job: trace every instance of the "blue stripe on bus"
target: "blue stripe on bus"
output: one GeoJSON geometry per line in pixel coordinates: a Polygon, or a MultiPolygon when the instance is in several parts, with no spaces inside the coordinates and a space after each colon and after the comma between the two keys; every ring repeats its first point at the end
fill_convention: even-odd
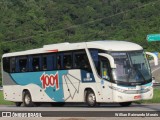
{"type": "Polygon", "coordinates": [[[41,80],[40,80],[42,75],[44,74],[45,75],[49,75],[47,76],[54,75],[57,73],[58,74],[59,88],[57,91],[56,86],[52,87],[54,86],[46,86],[45,91],[48,96],[55,101],[59,102],[63,102],[65,100],[63,99],[64,97],[63,85],[62,82],[63,84],[62,76],[67,74],[69,72],[66,70],[62,70],[60,71],[53,71],[39,72],[35,72],[19,73],[12,73],[11,76],[14,81],[19,85],[26,86],[24,85],[34,84],[38,85],[40,88],[44,88],[43,87],[41,80]]]}
{"type": "MultiPolygon", "coordinates": [[[[70,80],[72,78],[72,80],[74,80],[85,83],[91,82],[95,82],[95,77],[94,79],[93,73],[90,73],[86,71],[82,70],[81,71],[81,79],[78,79],[76,76],[69,73],[68,74],[68,70],[60,70],[58,71],[49,71],[33,72],[15,73],[11,73],[10,75],[13,81],[18,85],[25,86],[30,84],[34,84],[39,86],[40,88],[44,89],[45,93],[53,100],[57,102],[63,102],[65,100],[64,97],[64,92],[63,85],[67,85],[66,82],[66,80],[70,80]],[[57,74],[58,74],[58,89],[55,83],[55,81],[54,82],[52,81],[52,83],[53,84],[55,85],[48,84],[46,81],[52,77],[52,80],[54,79],[55,79],[57,74]],[[41,80],[44,80],[45,77],[45,83],[41,80]],[[64,81],[62,78],[64,75],[64,81]],[[67,77],[69,75],[71,78],[67,77]]],[[[68,86],[67,87],[69,90],[68,86]]],[[[80,88],[75,88],[78,89],[80,88]]],[[[70,84],[70,81],[69,82],[70,84]]]]}
{"type": "Polygon", "coordinates": [[[149,87],[152,86],[152,82],[148,83],[143,86],[149,87]]]}

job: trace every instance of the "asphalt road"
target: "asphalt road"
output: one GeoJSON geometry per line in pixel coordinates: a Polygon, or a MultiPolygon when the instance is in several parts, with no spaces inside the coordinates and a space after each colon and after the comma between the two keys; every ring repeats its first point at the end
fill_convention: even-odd
{"type": "MultiPolygon", "coordinates": [[[[2,112],[8,111],[12,113],[16,112],[19,113],[23,113],[21,112],[28,113],[33,112],[40,113],[42,114],[42,118],[34,118],[34,120],[47,120],[52,118],[47,117],[49,116],[53,118],[52,119],[61,120],[94,120],[98,119],[101,120],[105,120],[107,116],[108,118],[112,120],[114,117],[114,120],[118,118],[121,120],[125,120],[123,119],[127,117],[123,115],[130,113],[141,115],[142,113],[144,114],[148,113],[157,115],[158,114],[158,119],[160,116],[160,104],[133,104],[129,107],[121,107],[117,104],[104,104],[97,107],[91,107],[91,108],[83,104],[68,104],[63,107],[52,107],[47,104],[45,104],[40,107],[19,107],[8,105],[0,106],[0,114],[2,114],[2,112]],[[119,114],[121,118],[120,118],[117,115],[116,117],[117,112],[119,114]]],[[[148,120],[152,118],[153,116],[148,117],[144,116],[142,116],[138,118],[148,118],[148,120]]],[[[8,120],[7,118],[1,117],[0,119],[2,118],[6,120],[8,120]]],[[[19,117],[15,119],[17,120],[21,119],[19,117]]],[[[135,118],[133,117],[132,117],[132,120],[135,118]]],[[[129,118],[127,116],[128,119],[126,120],[129,120],[129,118]]],[[[157,117],[154,117],[155,120],[157,117]]]]}
{"type": "Polygon", "coordinates": [[[2,88],[0,85],[0,90],[1,92],[2,88]]]}
{"type": "Polygon", "coordinates": [[[160,104],[137,104],[133,103],[131,106],[127,107],[120,107],[120,105],[118,104],[109,103],[107,104],[101,104],[100,106],[94,107],[89,107],[86,105],[82,103],[80,104],[74,103],[70,104],[72,103],[67,103],[66,105],[62,107],[58,107],[50,106],[50,104],[44,104],[39,107],[26,107],[20,106],[22,107],[17,107],[14,105],[0,105],[0,111],[160,111],[160,104]]]}
{"type": "Polygon", "coordinates": [[[156,82],[160,82],[160,59],[158,62],[159,64],[156,66],[155,66],[153,61],[150,62],[151,69],[152,73],[152,76],[156,78],[155,79],[156,82]]]}

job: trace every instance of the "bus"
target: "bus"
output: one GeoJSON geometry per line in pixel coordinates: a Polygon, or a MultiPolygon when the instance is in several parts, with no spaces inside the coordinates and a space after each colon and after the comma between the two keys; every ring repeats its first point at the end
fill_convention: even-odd
{"type": "Polygon", "coordinates": [[[4,99],[6,100],[15,102],[16,106],[21,106],[22,102],[26,107],[29,107],[39,105],[44,102],[48,102],[54,105],[57,104],[63,105],[67,102],[81,102],[85,103],[89,106],[93,106],[97,105],[101,103],[118,103],[122,106],[130,106],[133,101],[142,100],[152,99],[153,95],[153,91],[152,76],[150,67],[149,63],[146,58],[146,55],[142,47],[139,45],[131,42],[111,40],[103,40],[101,41],[96,41],[76,43],[61,43],[55,44],[45,45],[41,48],[17,52],[3,54],[2,59],[2,79],[4,99]]]}

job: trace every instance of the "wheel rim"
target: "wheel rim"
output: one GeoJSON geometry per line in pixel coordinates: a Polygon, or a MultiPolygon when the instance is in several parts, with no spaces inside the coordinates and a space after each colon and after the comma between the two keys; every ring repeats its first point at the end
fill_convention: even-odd
{"type": "Polygon", "coordinates": [[[90,104],[94,104],[95,102],[95,95],[92,93],[88,95],[88,100],[90,104]]]}
{"type": "Polygon", "coordinates": [[[26,95],[25,98],[25,102],[27,105],[30,104],[31,99],[30,99],[29,95],[26,95]]]}

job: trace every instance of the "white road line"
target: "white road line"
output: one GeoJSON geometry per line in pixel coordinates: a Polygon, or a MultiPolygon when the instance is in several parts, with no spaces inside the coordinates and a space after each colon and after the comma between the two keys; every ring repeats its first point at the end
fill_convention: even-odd
{"type": "Polygon", "coordinates": [[[159,68],[160,70],[160,67],[157,68],[152,71],[152,73],[158,70],[159,68]]]}

